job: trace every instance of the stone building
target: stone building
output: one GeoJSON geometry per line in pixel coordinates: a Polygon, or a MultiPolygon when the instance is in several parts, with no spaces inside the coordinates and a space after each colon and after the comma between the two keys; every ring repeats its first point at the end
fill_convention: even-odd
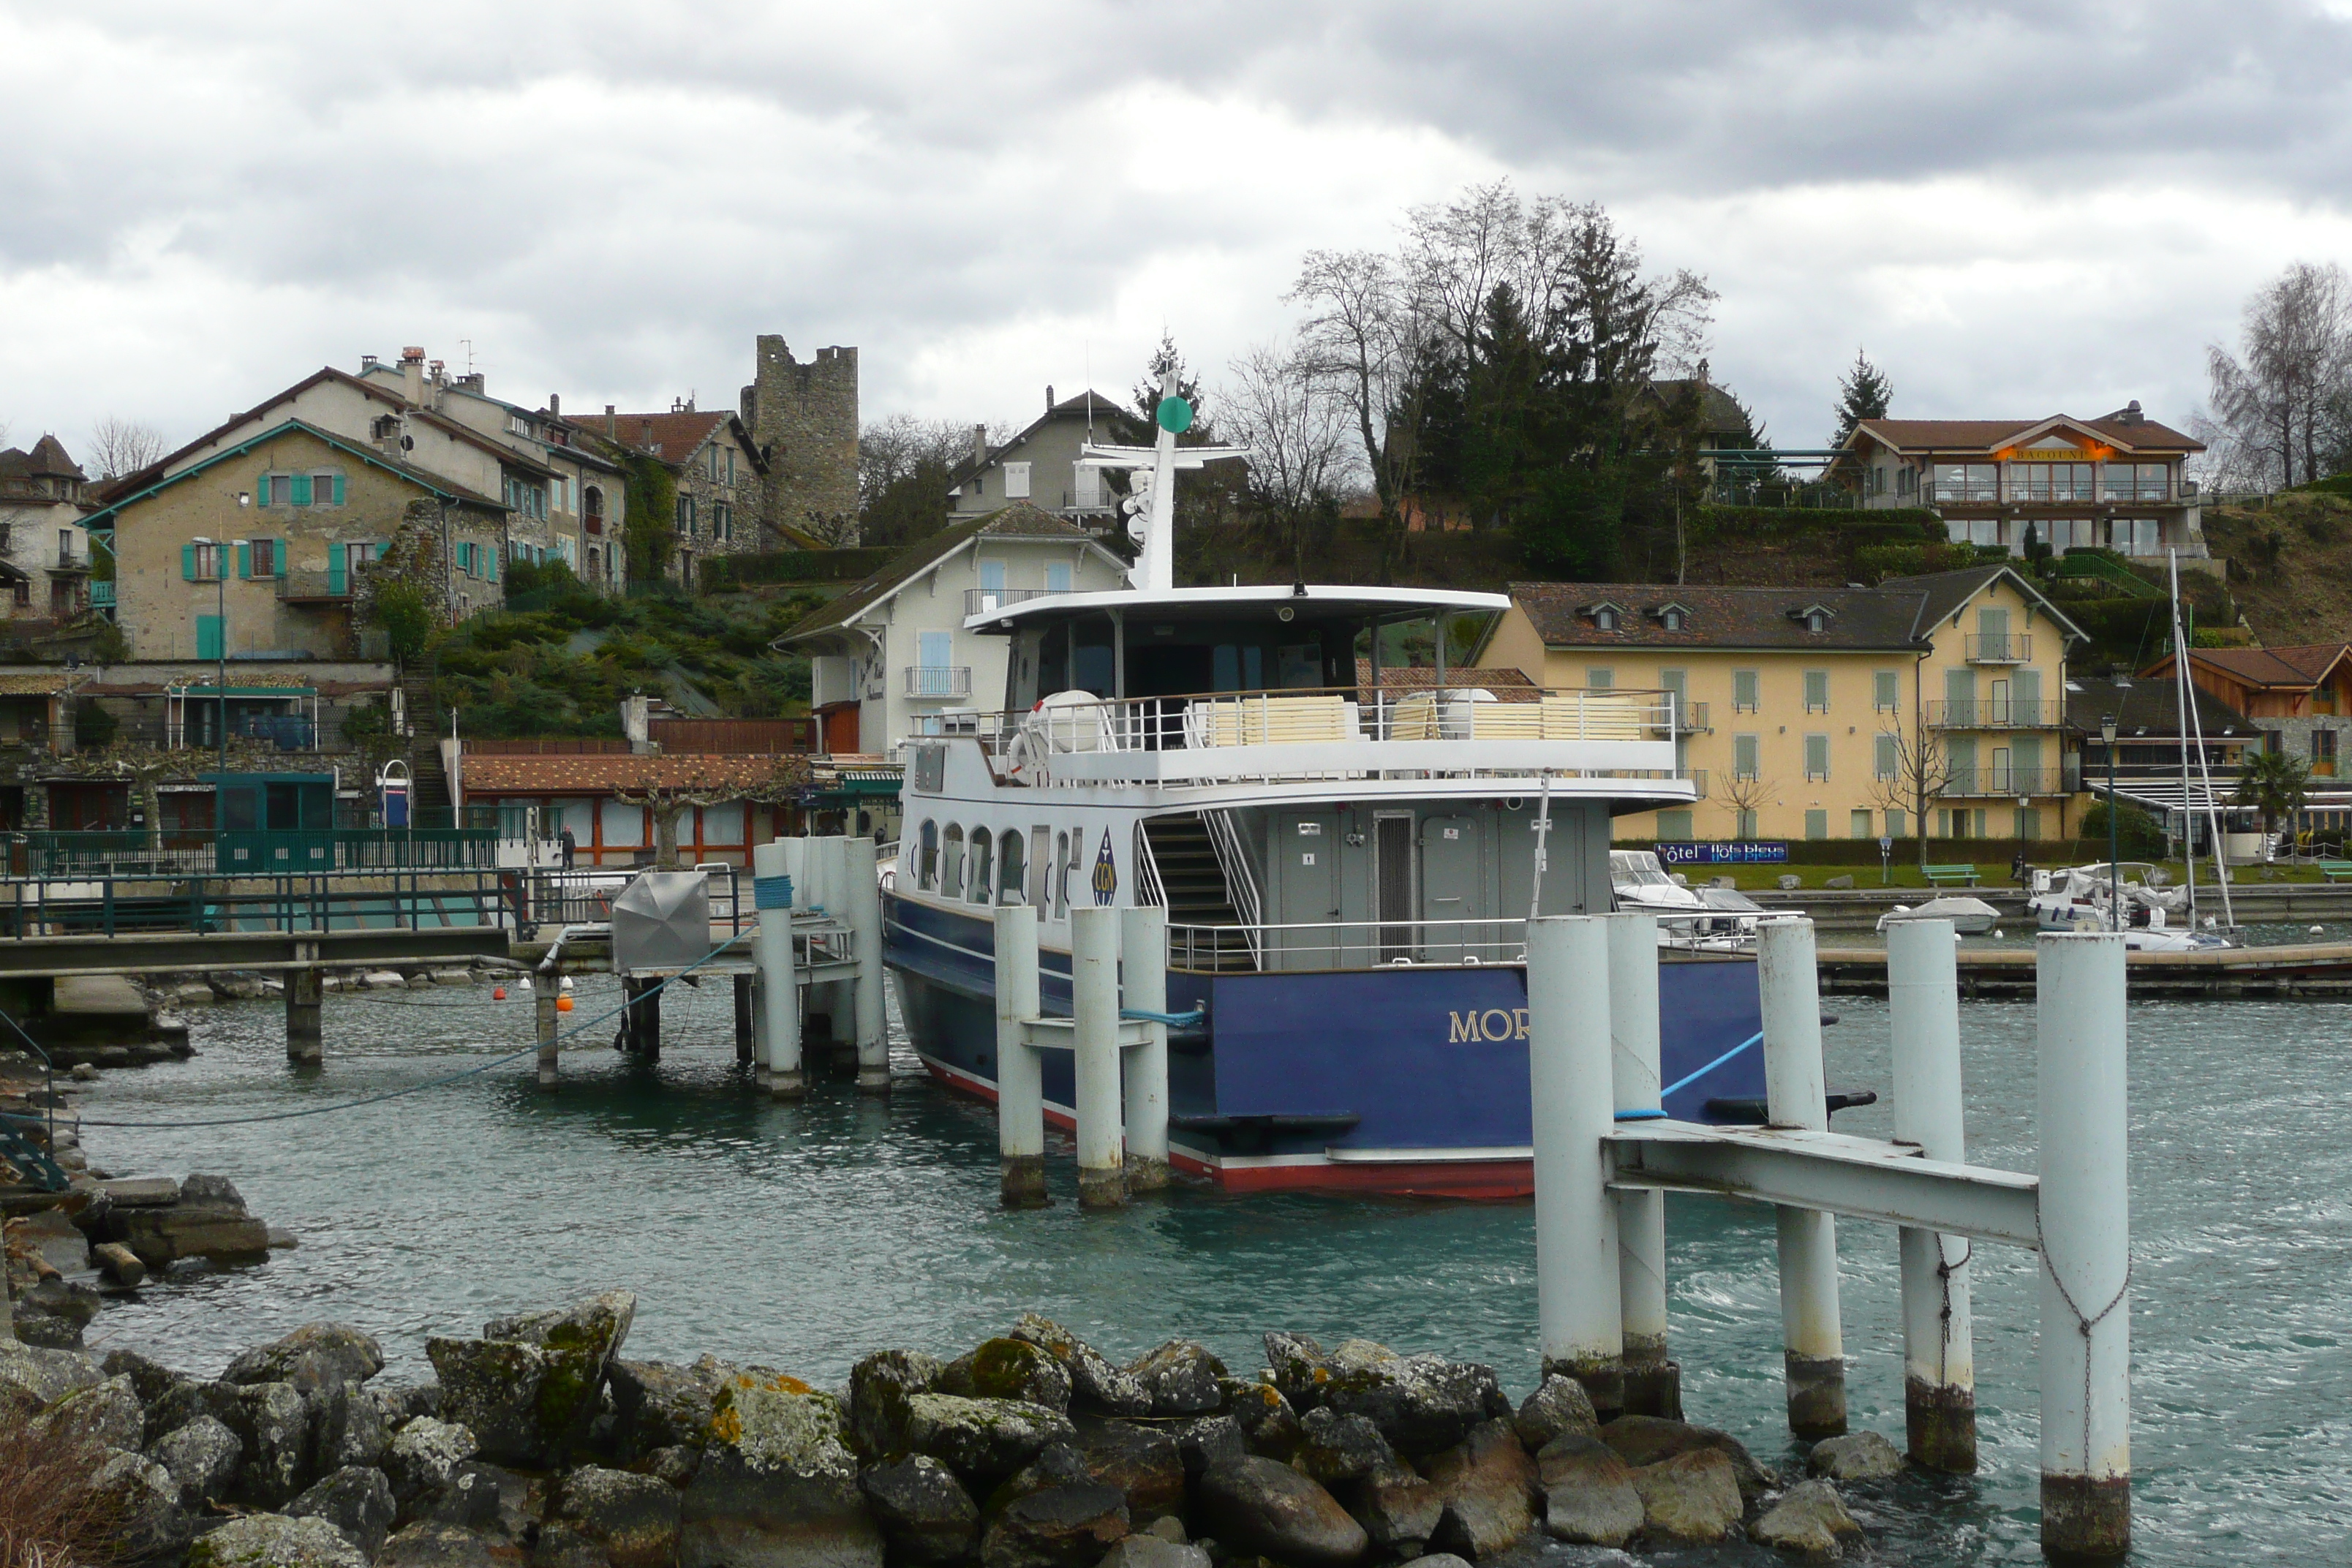
{"type": "Polygon", "coordinates": [[[857,348],[838,346],[820,348],[810,362],[796,361],[782,335],[761,334],[756,341],[754,382],[740,390],[740,419],[765,463],[762,549],[790,542],[792,530],[827,543],[855,544],[858,508],[859,400],[857,348]]]}
{"type": "MultiPolygon", "coordinates": [[[[710,556],[752,552],[776,542],[760,521],[766,496],[766,467],[742,421],[730,413],[699,411],[688,399],[676,401],[668,413],[623,414],[608,404],[604,414],[570,420],[572,428],[608,446],[654,457],[667,468],[676,490],[668,576],[690,589],[696,581],[697,562],[710,556]]],[[[806,548],[814,542],[787,534],[786,542],[806,548]]]]}
{"type": "Polygon", "coordinates": [[[11,447],[0,452],[0,616],[69,620],[88,604],[91,559],[86,520],[93,506],[84,496],[86,475],[54,436],[44,434],[28,453],[11,447]]]}

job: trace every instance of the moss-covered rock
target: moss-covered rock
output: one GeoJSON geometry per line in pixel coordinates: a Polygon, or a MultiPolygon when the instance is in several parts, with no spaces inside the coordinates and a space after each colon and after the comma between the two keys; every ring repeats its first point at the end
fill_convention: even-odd
{"type": "Polygon", "coordinates": [[[1060,1324],[1034,1312],[1023,1315],[1011,1331],[1011,1337],[1037,1345],[1059,1361],[1070,1375],[1073,1405],[1115,1415],[1139,1415],[1152,1414],[1150,1395],[1134,1378],[1060,1324]]]}
{"type": "Polygon", "coordinates": [[[367,1568],[367,1559],[331,1524],[320,1518],[292,1519],[277,1513],[238,1517],[197,1540],[189,1551],[186,1568],[367,1568]]]}
{"type": "Polygon", "coordinates": [[[1023,1339],[1002,1337],[990,1340],[944,1367],[936,1385],[940,1392],[962,1397],[1018,1400],[1059,1411],[1068,1410],[1072,1390],[1071,1374],[1055,1355],[1023,1339]]]}
{"type": "Polygon", "coordinates": [[[911,1396],[908,1402],[907,1439],[909,1448],[941,1461],[970,1483],[986,1487],[1019,1470],[1050,1443],[1075,1443],[1076,1432],[1066,1415],[1024,1401],[925,1394],[911,1396]]]}

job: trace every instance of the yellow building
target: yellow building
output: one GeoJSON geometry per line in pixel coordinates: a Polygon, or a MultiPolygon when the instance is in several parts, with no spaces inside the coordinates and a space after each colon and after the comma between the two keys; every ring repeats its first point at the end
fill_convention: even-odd
{"type": "Polygon", "coordinates": [[[1696,806],[1620,818],[1618,837],[1663,841],[1912,837],[1924,823],[1934,838],[2056,838],[2068,834],[2063,744],[2067,648],[2084,635],[2022,576],[2002,565],[1830,590],[1601,584],[1510,584],[1513,605],[1491,630],[1475,661],[1519,668],[1543,686],[1665,689],[1679,696],[1676,740],[1682,770],[1701,785],[1696,806]]]}

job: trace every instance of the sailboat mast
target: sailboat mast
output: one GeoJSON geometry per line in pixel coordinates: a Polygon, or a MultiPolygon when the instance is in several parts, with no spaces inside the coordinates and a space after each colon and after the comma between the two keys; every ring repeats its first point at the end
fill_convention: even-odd
{"type": "MultiPolygon", "coordinates": [[[[2186,700],[2183,717],[2194,735],[2200,776],[2204,788],[2211,850],[2215,860],[2217,882],[2222,901],[2224,923],[2235,926],[2218,811],[2213,796],[2209,760],[2206,753],[2200,717],[2193,701],[2186,700]]],[[[2170,569],[2176,663],[2185,678],[2188,654],[2179,609],[2177,551],[2167,552],[2170,569]]]]}
{"type": "Polygon", "coordinates": [[[2197,923],[2194,837],[2195,818],[2191,802],[2189,718],[2194,700],[2189,690],[2179,601],[2177,554],[2168,549],[2168,559],[2170,585],[2171,632],[2175,656],[2174,678],[2178,719],[2184,863],[2187,879],[2189,925],[2193,931],[2197,923]]]}

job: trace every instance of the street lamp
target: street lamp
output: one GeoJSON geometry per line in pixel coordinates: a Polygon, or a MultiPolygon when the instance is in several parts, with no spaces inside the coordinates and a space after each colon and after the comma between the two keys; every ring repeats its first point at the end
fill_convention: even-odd
{"type": "MultiPolygon", "coordinates": [[[[216,717],[220,784],[216,784],[215,802],[216,833],[225,822],[224,799],[226,768],[226,652],[228,636],[226,616],[226,581],[229,542],[199,537],[194,542],[213,548],[216,592],[216,717]]],[[[241,510],[251,505],[250,492],[233,492],[235,505],[241,510]]]]}
{"type": "Polygon", "coordinates": [[[2110,931],[2120,931],[2119,838],[2118,809],[2116,796],[2116,752],[2117,719],[2114,713],[2101,716],[2100,731],[2106,752],[2108,793],[2107,801],[2110,849],[2110,931]]]}

